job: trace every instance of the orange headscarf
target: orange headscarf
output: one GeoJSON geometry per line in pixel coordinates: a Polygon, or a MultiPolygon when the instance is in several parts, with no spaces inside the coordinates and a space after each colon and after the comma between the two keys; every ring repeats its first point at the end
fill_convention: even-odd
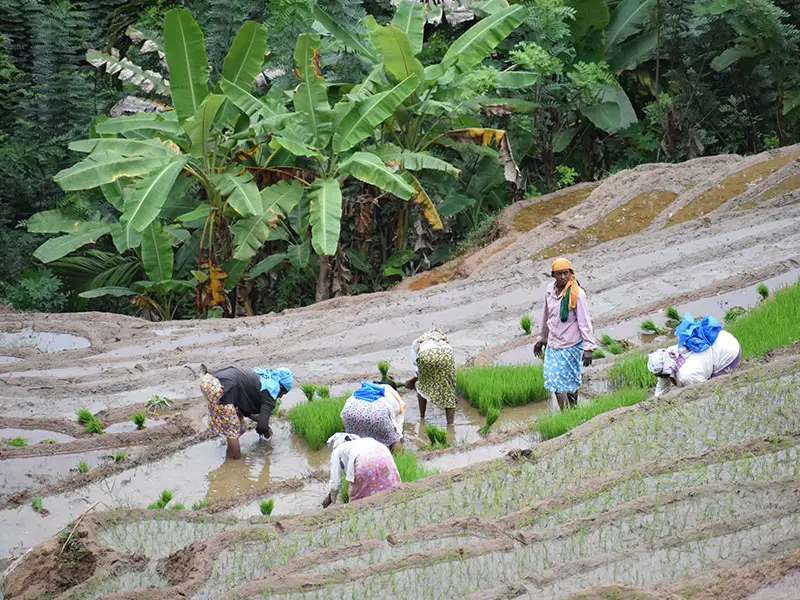
{"type": "Polygon", "coordinates": [[[560,297],[567,300],[566,304],[562,299],[560,317],[561,321],[566,322],[568,315],[568,310],[574,310],[577,306],[580,286],[575,278],[575,271],[567,258],[559,257],[554,260],[551,267],[551,272],[568,270],[571,274],[569,280],[563,289],[560,297]]]}

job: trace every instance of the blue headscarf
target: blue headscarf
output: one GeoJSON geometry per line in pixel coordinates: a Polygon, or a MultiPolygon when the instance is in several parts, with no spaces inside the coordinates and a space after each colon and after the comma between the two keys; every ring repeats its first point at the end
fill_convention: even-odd
{"type": "Polygon", "coordinates": [[[675,330],[675,334],[679,339],[679,346],[684,346],[694,352],[702,352],[708,349],[715,342],[722,327],[718,321],[710,315],[706,315],[700,323],[696,322],[690,313],[686,313],[678,327],[675,330]]]}
{"type": "Polygon", "coordinates": [[[368,402],[372,402],[384,396],[385,392],[384,386],[366,381],[361,383],[361,387],[356,390],[353,395],[354,397],[368,402]]]}
{"type": "Polygon", "coordinates": [[[294,381],[292,371],[285,368],[281,368],[273,370],[271,369],[257,368],[252,370],[259,376],[261,383],[260,391],[267,390],[273,399],[277,399],[281,385],[288,391],[292,389],[294,381]]]}

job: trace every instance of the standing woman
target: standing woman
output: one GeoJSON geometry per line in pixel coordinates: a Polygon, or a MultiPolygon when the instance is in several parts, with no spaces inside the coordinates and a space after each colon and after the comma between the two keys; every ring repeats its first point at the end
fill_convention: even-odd
{"type": "Polygon", "coordinates": [[[443,332],[437,328],[433,328],[426,331],[412,343],[411,355],[415,376],[406,383],[406,387],[410,388],[415,385],[418,398],[420,418],[424,420],[428,401],[444,409],[446,414],[447,425],[453,425],[456,403],[456,368],[453,350],[443,332]]]}
{"type": "Polygon", "coordinates": [[[208,373],[203,365],[204,374],[201,379],[200,389],[207,401],[209,414],[208,428],[215,434],[224,436],[227,440],[227,458],[236,459],[242,458],[239,439],[244,432],[243,416],[257,422],[256,431],[265,438],[271,437],[272,433],[269,423],[270,417],[278,399],[293,388],[293,375],[289,369],[281,368],[275,370],[259,368],[246,370],[235,367],[227,367],[208,373]]]}
{"type": "Polygon", "coordinates": [[[546,389],[555,393],[560,409],[577,406],[578,402],[578,390],[582,381],[582,367],[588,367],[592,362],[592,351],[597,347],[588,310],[588,304],[586,294],[575,278],[575,272],[569,260],[565,258],[558,258],[552,262],[551,274],[554,280],[547,288],[545,296],[538,339],[534,346],[534,355],[544,360],[544,384],[546,389]]]}
{"type": "Polygon", "coordinates": [[[329,493],[321,504],[325,508],[336,502],[340,490],[342,473],[349,484],[348,494],[350,502],[371,496],[381,491],[400,485],[400,476],[391,453],[385,445],[371,438],[361,438],[357,435],[349,433],[336,433],[328,439],[327,444],[332,451],[331,460],[329,493]]]}

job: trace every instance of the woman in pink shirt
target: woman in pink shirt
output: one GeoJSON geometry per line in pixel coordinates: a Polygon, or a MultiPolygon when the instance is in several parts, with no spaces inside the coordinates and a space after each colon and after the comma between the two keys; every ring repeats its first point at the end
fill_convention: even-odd
{"type": "Polygon", "coordinates": [[[575,278],[575,272],[567,258],[557,258],[552,264],[551,273],[555,281],[548,286],[545,296],[538,339],[534,346],[534,354],[544,360],[544,386],[555,394],[560,408],[575,407],[578,402],[578,390],[581,384],[581,369],[592,364],[592,351],[597,347],[588,310],[586,294],[575,278]]]}

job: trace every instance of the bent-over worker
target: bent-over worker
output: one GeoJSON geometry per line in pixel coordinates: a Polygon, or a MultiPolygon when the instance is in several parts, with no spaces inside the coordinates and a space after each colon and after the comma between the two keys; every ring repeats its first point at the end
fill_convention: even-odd
{"type": "Polygon", "coordinates": [[[342,473],[349,484],[349,502],[371,496],[381,491],[400,485],[400,476],[391,453],[385,445],[371,438],[362,438],[352,433],[336,433],[328,439],[327,444],[332,451],[331,462],[329,492],[322,504],[324,509],[336,502],[340,490],[342,473]]]}
{"type": "Polygon", "coordinates": [[[391,385],[362,382],[361,386],[346,402],[340,414],[347,433],[352,433],[363,438],[372,438],[387,446],[390,450],[397,451],[401,450],[402,446],[405,404],[400,396],[391,385]]]}
{"type": "Polygon", "coordinates": [[[445,334],[439,328],[431,328],[426,331],[412,343],[411,355],[415,376],[406,383],[406,387],[410,388],[415,387],[417,393],[420,413],[420,418],[424,421],[428,402],[429,401],[445,410],[447,424],[452,425],[454,421],[456,402],[456,369],[453,348],[449,343],[445,334]]]}
{"type": "Polygon", "coordinates": [[[669,391],[672,385],[683,387],[702,382],[732,372],[738,365],[741,358],[741,345],[731,333],[724,331],[719,323],[711,316],[707,314],[699,324],[688,313],[674,332],[679,339],[679,344],[651,352],[648,356],[648,370],[658,378],[654,396],[659,396],[669,391]]]}
{"type": "Polygon", "coordinates": [[[551,273],[554,280],[546,289],[538,337],[533,349],[534,355],[544,360],[544,384],[546,389],[555,393],[560,410],[578,405],[578,390],[582,382],[582,367],[589,367],[592,362],[592,352],[597,346],[588,310],[587,296],[575,277],[575,271],[567,258],[557,258],[552,262],[551,273]]]}
{"type": "Polygon", "coordinates": [[[292,389],[294,382],[292,372],[287,368],[271,369],[258,368],[249,370],[230,366],[211,372],[205,372],[201,379],[200,388],[208,404],[209,420],[208,427],[215,434],[224,436],[227,440],[227,448],[226,457],[234,459],[242,458],[239,439],[244,432],[243,416],[257,422],[256,431],[265,438],[271,437],[272,433],[269,423],[270,417],[278,399],[292,389]]]}

